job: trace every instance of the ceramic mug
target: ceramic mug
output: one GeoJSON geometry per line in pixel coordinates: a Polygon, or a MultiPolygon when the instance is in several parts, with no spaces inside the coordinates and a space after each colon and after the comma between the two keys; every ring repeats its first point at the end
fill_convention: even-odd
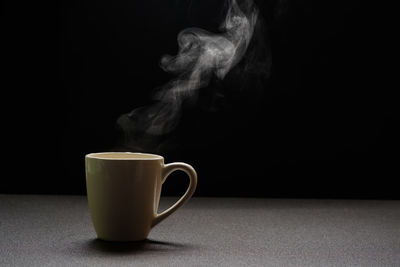
{"type": "Polygon", "coordinates": [[[197,183],[197,173],[190,165],[181,162],[165,164],[162,156],[152,154],[121,152],[107,152],[105,153],[94,153],[86,155],[85,159],[87,192],[89,207],[94,227],[99,239],[110,241],[137,241],[146,239],[151,229],[183,205],[194,193],[197,183]],[[190,182],[187,191],[174,205],[160,214],[157,214],[162,185],[168,176],[175,170],[182,170],[189,176],[190,182]]]}

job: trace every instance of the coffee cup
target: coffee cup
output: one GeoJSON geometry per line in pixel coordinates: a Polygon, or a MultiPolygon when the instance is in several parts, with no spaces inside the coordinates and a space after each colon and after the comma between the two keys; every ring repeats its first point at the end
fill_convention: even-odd
{"type": "Polygon", "coordinates": [[[180,162],[165,164],[162,156],[153,154],[122,152],[106,152],[104,153],[94,153],[86,155],[85,159],[87,194],[89,207],[93,225],[99,239],[110,241],[137,241],[146,239],[151,229],[182,206],[194,193],[197,183],[197,174],[193,167],[185,163],[180,162]],[[157,214],[162,185],[168,176],[176,170],[182,170],[189,176],[190,180],[188,188],[182,197],[171,207],[159,214],[157,214]]]}

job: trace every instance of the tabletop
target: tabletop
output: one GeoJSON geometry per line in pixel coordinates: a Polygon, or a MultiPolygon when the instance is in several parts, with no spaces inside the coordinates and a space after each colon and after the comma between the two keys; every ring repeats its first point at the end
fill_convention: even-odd
{"type": "MultiPolygon", "coordinates": [[[[400,266],[400,201],[388,200],[344,200],[292,199],[215,198],[193,198],[184,206],[153,229],[147,240],[140,242],[116,243],[98,240],[92,225],[86,196],[46,195],[0,195],[0,266],[76,266],[89,265],[112,266],[188,266],[400,266]]],[[[160,211],[173,204],[176,198],[161,198],[160,211]]]]}

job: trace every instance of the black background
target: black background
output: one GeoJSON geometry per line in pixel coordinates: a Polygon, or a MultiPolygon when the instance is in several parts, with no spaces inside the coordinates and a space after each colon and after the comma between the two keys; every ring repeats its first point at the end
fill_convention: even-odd
{"type": "MultiPolygon", "coordinates": [[[[251,73],[243,73],[240,63],[223,81],[213,80],[207,88],[200,89],[205,99],[217,89],[225,97],[212,109],[206,100],[184,108],[180,125],[168,138],[167,146],[161,151],[167,162],[184,161],[194,166],[200,176],[196,196],[316,197],[353,198],[400,198],[394,183],[399,176],[398,160],[399,140],[396,88],[391,82],[390,20],[378,6],[368,6],[360,1],[257,1],[263,21],[249,49],[258,49],[263,42],[268,56],[259,58],[251,73]]],[[[41,4],[10,8],[7,13],[5,27],[8,83],[4,83],[12,103],[5,113],[4,131],[12,137],[4,139],[5,145],[12,147],[11,171],[1,179],[0,193],[85,194],[84,155],[93,152],[126,150],[115,122],[120,115],[150,103],[153,90],[174,78],[159,67],[161,55],[177,53],[176,34],[188,27],[200,27],[216,33],[224,15],[223,1],[205,0],[86,1],[59,1],[49,5],[41,4]]],[[[185,191],[185,175],[173,174],[162,191],[167,195],[177,195],[185,191]]]]}

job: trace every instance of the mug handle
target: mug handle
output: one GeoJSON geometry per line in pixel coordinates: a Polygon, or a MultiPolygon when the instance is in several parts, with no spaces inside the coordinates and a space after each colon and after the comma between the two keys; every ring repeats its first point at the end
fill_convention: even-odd
{"type": "Polygon", "coordinates": [[[197,174],[193,167],[188,164],[180,162],[165,164],[162,170],[161,183],[163,184],[168,176],[173,172],[177,170],[181,170],[185,172],[190,178],[190,182],[188,188],[183,196],[172,206],[166,210],[159,214],[157,214],[153,220],[151,228],[159,223],[174,212],[184,204],[192,196],[195,191],[197,184],[197,174]]]}

